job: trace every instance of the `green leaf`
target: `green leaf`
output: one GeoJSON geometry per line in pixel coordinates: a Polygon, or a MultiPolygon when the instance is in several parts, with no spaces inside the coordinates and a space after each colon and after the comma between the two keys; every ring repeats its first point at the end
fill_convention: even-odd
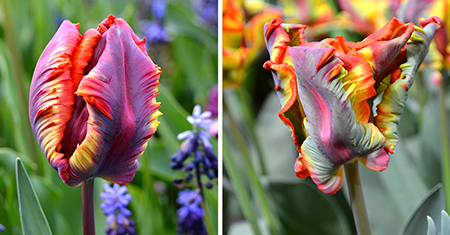
{"type": "Polygon", "coordinates": [[[20,158],[17,158],[16,165],[16,172],[17,188],[19,205],[19,209],[22,227],[22,231],[24,235],[31,234],[52,234],[47,220],[44,214],[34,189],[32,185],[29,177],[24,167],[20,158]]]}
{"type": "MultiPolygon", "coordinates": [[[[218,217],[219,213],[218,204],[218,194],[217,190],[213,189],[204,189],[205,200],[208,208],[212,223],[214,227],[215,234],[219,234],[218,231],[218,217]]],[[[214,187],[217,188],[217,186],[214,187]]]]}
{"type": "Polygon", "coordinates": [[[441,132],[442,128],[440,122],[440,108],[436,96],[432,96],[428,100],[423,109],[422,114],[423,121],[419,131],[420,139],[419,145],[420,147],[419,152],[415,152],[419,155],[416,165],[419,166],[418,170],[421,176],[425,181],[429,189],[442,180],[441,167],[441,148],[442,150],[441,132]]]}
{"type": "Polygon", "coordinates": [[[160,126],[158,128],[158,132],[161,136],[165,143],[167,149],[174,153],[176,152],[180,144],[176,137],[178,133],[188,130],[192,129],[192,127],[186,119],[189,114],[178,102],[176,99],[164,85],[160,84],[158,88],[159,88],[160,93],[157,98],[158,101],[161,102],[161,107],[159,110],[164,114],[158,118],[160,122],[160,126]]]}
{"type": "Polygon", "coordinates": [[[329,234],[356,234],[352,221],[347,216],[345,210],[349,210],[349,206],[345,209],[335,196],[327,195],[318,190],[316,186],[311,182],[306,180],[283,180],[269,179],[266,183],[266,192],[272,196],[273,202],[279,215],[279,218],[285,230],[283,234],[301,234],[305,235],[312,234],[320,234],[324,235],[329,234]]]}
{"type": "Polygon", "coordinates": [[[446,211],[442,210],[441,213],[441,229],[442,235],[450,235],[450,217],[446,211]]]}
{"type": "MultiPolygon", "coordinates": [[[[395,154],[391,155],[388,169],[381,172],[373,171],[365,167],[360,167],[360,172],[362,184],[369,220],[371,226],[372,234],[378,234],[382,235],[387,234],[398,234],[407,220],[414,208],[423,198],[429,190],[423,180],[418,173],[418,165],[413,164],[411,152],[407,143],[410,139],[403,139],[397,145],[395,149],[395,154]]],[[[345,183],[343,187],[344,192],[348,192],[345,183]]],[[[425,223],[425,216],[423,220],[425,223]]]]}
{"type": "MultiPolygon", "coordinates": [[[[235,235],[250,234],[254,234],[251,226],[249,222],[245,221],[241,221],[231,224],[228,233],[228,235],[235,235]]],[[[269,229],[262,219],[260,220],[258,220],[258,227],[260,228],[261,232],[262,235],[270,235],[269,229]]]]}
{"type": "MultiPolygon", "coordinates": [[[[449,235],[450,233],[450,218],[446,211],[442,209],[441,214],[441,235],[449,235]]],[[[427,215],[428,228],[427,235],[436,235],[436,228],[435,223],[432,217],[428,216],[427,215]]]]}
{"type": "Polygon", "coordinates": [[[170,152],[171,148],[165,148],[162,138],[152,137],[148,142],[147,148],[142,156],[139,160],[140,165],[138,170],[144,172],[144,168],[148,168],[151,175],[155,176],[157,178],[166,182],[172,182],[172,179],[175,174],[179,172],[171,169],[170,165],[171,161],[170,156],[176,152],[176,149],[170,152]]]}
{"type": "Polygon", "coordinates": [[[427,220],[428,226],[427,235],[436,235],[436,227],[433,219],[429,216],[427,216],[427,220]]]}
{"type": "MultiPolygon", "coordinates": [[[[131,184],[127,185],[128,189],[128,194],[129,192],[133,198],[130,202],[130,208],[133,212],[134,217],[136,218],[136,222],[138,229],[138,234],[175,234],[175,229],[172,227],[168,227],[167,225],[171,225],[176,216],[173,210],[163,210],[162,208],[161,201],[154,191],[150,191],[146,192],[140,187],[131,184]]],[[[153,183],[148,186],[153,187],[153,183]]]]}
{"type": "MultiPolygon", "coordinates": [[[[441,184],[437,184],[433,189],[431,189],[419,205],[414,211],[412,215],[406,224],[401,234],[408,235],[425,234],[427,231],[428,224],[426,220],[425,221],[426,216],[430,216],[433,218],[439,218],[440,214],[441,214],[441,210],[445,209],[444,202],[444,192],[441,184]]],[[[437,220],[436,225],[437,227],[441,227],[440,220],[437,220]]]]}

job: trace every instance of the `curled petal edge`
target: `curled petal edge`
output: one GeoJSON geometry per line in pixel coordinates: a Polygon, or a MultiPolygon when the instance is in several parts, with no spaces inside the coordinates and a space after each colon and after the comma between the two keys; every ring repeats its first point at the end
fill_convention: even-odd
{"type": "Polygon", "coordinates": [[[415,30],[405,47],[406,51],[406,62],[399,66],[401,73],[399,79],[391,79],[391,84],[389,84],[384,93],[381,101],[377,108],[377,115],[374,120],[379,129],[386,139],[386,150],[391,154],[395,153],[394,148],[398,142],[398,123],[408,96],[408,89],[412,86],[415,74],[420,66],[428,51],[431,42],[435,34],[442,24],[442,20],[438,17],[434,17],[424,20],[420,20],[422,28],[416,26],[415,30]]]}

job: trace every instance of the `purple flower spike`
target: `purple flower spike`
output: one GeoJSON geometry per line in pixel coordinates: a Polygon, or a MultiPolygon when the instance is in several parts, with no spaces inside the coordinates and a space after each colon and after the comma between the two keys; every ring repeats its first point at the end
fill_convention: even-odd
{"type": "Polygon", "coordinates": [[[178,220],[178,227],[177,232],[180,233],[192,235],[207,235],[207,233],[203,221],[204,214],[203,210],[200,205],[202,200],[202,198],[196,191],[188,189],[184,189],[186,190],[179,192],[179,196],[176,202],[181,205],[181,208],[177,210],[178,220]]]}
{"type": "Polygon", "coordinates": [[[200,105],[196,105],[194,108],[192,116],[188,116],[187,118],[188,122],[192,125],[196,125],[200,127],[205,129],[209,129],[210,126],[212,122],[212,120],[208,118],[212,117],[211,116],[211,112],[207,111],[206,111],[202,113],[201,111],[201,107],[200,105]]]}
{"type": "Polygon", "coordinates": [[[157,0],[153,2],[152,7],[152,13],[155,18],[159,20],[160,20],[164,17],[166,10],[167,6],[167,2],[164,0],[157,0]]]}
{"type": "Polygon", "coordinates": [[[106,220],[108,224],[108,228],[104,232],[109,235],[115,234],[120,235],[125,235],[127,234],[132,235],[136,234],[134,226],[134,221],[128,217],[131,215],[131,211],[126,208],[132,198],[130,194],[125,194],[127,191],[127,187],[115,184],[111,188],[109,184],[105,184],[104,187],[105,192],[100,193],[100,198],[104,199],[104,202],[100,206],[101,208],[107,216],[106,220]]]}
{"type": "MultiPolygon", "coordinates": [[[[170,167],[173,169],[181,169],[187,172],[195,171],[196,174],[206,174],[211,180],[217,177],[218,173],[218,169],[217,156],[215,155],[213,147],[210,142],[210,135],[205,130],[199,130],[199,128],[208,129],[213,121],[209,118],[212,113],[208,111],[202,112],[200,105],[195,105],[192,115],[187,117],[187,121],[193,126],[193,130],[188,130],[178,134],[177,138],[180,140],[184,140],[179,149],[178,152],[171,157],[172,162],[170,167]],[[192,156],[192,158],[188,157],[192,156]]],[[[190,180],[192,178],[186,177],[190,180]]]]}

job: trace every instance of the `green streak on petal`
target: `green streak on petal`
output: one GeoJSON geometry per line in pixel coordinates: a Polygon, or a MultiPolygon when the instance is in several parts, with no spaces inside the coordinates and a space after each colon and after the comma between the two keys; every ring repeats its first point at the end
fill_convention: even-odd
{"type": "Polygon", "coordinates": [[[382,101],[380,103],[377,107],[377,111],[378,115],[375,118],[375,123],[386,138],[386,148],[390,153],[394,153],[394,148],[398,141],[398,124],[400,120],[400,116],[402,112],[408,96],[408,91],[412,84],[416,73],[427,53],[431,42],[439,26],[435,23],[430,23],[422,29],[418,30],[417,27],[406,46],[406,62],[399,66],[401,70],[401,74],[400,79],[396,80],[388,86],[383,95],[382,101]]]}
{"type": "Polygon", "coordinates": [[[333,194],[342,187],[342,173],[341,166],[356,159],[362,161],[369,169],[380,171],[386,169],[390,157],[383,149],[385,143],[383,135],[372,123],[362,123],[358,122],[349,97],[352,89],[345,90],[342,83],[342,76],[348,73],[342,69],[343,62],[335,55],[326,58],[327,62],[322,61],[323,55],[329,54],[329,48],[316,48],[297,47],[289,49],[288,53],[293,59],[298,85],[299,96],[304,108],[307,119],[306,129],[310,135],[301,146],[302,163],[309,171],[313,180],[324,193],[333,194]],[[316,70],[318,64],[323,64],[316,70]]]}

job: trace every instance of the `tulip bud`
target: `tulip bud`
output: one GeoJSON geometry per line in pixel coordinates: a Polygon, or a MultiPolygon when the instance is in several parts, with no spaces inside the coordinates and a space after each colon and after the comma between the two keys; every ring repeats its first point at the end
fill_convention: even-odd
{"type": "Polygon", "coordinates": [[[63,22],[40,56],[33,75],[29,98],[29,117],[34,135],[43,153],[53,168],[57,170],[63,181],[70,186],[76,186],[87,179],[98,177],[119,184],[127,184],[132,180],[138,167],[138,159],[146,148],[148,139],[154,134],[159,123],[156,118],[161,114],[158,110],[160,105],[155,98],[158,94],[160,68],[153,63],[145,50],[145,39],[139,39],[128,24],[123,20],[111,15],[99,24],[97,30],[89,29],[82,35],[78,32],[79,24],[74,24],[67,20],[63,22]]]}

